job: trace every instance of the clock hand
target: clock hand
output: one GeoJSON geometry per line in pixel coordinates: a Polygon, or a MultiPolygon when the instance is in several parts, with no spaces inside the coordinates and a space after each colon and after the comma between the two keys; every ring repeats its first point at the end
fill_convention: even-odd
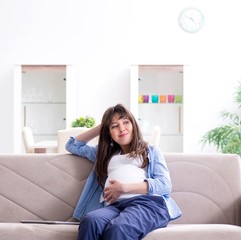
{"type": "Polygon", "coordinates": [[[195,20],[191,17],[187,17],[186,15],[186,19],[191,20],[193,23],[194,21],[195,20]]]}

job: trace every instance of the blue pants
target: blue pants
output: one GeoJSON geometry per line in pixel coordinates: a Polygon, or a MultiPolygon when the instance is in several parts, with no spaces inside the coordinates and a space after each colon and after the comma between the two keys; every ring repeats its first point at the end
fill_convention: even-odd
{"type": "Polygon", "coordinates": [[[101,208],[93,211],[87,214],[82,220],[79,227],[79,233],[78,240],[135,240],[142,239],[146,235],[153,230],[157,228],[166,227],[170,219],[170,218],[165,202],[162,197],[159,196],[143,195],[119,201],[106,207],[101,208]]]}

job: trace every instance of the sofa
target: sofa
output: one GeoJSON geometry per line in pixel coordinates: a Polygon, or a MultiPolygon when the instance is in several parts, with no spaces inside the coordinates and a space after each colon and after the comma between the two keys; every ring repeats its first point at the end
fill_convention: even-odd
{"type": "MultiPolygon", "coordinates": [[[[78,232],[78,222],[72,218],[72,214],[88,175],[93,166],[87,159],[78,157],[67,153],[58,153],[56,154],[0,154],[0,240],[76,240],[78,232]],[[43,223],[31,223],[32,220],[44,220],[43,223]],[[45,222],[46,220],[57,221],[57,223],[45,222]],[[22,223],[23,220],[30,220],[30,223],[22,223]]],[[[178,219],[170,222],[166,228],[156,229],[147,235],[143,240],[241,240],[241,182],[240,159],[238,155],[217,153],[213,154],[206,153],[198,154],[176,153],[164,153],[170,172],[173,185],[172,196],[178,204],[182,211],[182,216],[178,219]]]]}

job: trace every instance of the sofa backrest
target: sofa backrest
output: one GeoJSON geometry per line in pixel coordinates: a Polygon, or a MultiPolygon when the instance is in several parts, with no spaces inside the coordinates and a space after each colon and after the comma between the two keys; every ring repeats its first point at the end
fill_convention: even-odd
{"type": "Polygon", "coordinates": [[[172,197],[176,200],[183,213],[182,217],[173,222],[176,223],[187,223],[200,224],[204,223],[217,224],[222,223],[240,225],[241,221],[241,182],[240,159],[239,155],[227,154],[205,154],[182,154],[170,153],[165,155],[166,160],[169,168],[173,185],[172,197]]]}
{"type": "MultiPolygon", "coordinates": [[[[59,220],[65,221],[72,220],[72,214],[88,175],[93,166],[91,162],[85,159],[69,154],[25,154],[21,155],[5,154],[0,154],[0,222],[17,222],[28,219],[59,220]]],[[[240,159],[237,155],[225,154],[202,154],[164,153],[170,173],[173,185],[173,189],[172,196],[176,201],[183,213],[182,217],[172,222],[174,223],[217,223],[240,224],[241,211],[240,210],[241,201],[240,166],[240,159]]]]}
{"type": "Polygon", "coordinates": [[[5,154],[0,156],[0,222],[18,222],[21,220],[31,220],[35,219],[50,220],[58,220],[65,221],[72,220],[72,214],[80,194],[84,186],[87,177],[93,165],[90,161],[70,154],[25,154],[21,155],[5,154]]]}

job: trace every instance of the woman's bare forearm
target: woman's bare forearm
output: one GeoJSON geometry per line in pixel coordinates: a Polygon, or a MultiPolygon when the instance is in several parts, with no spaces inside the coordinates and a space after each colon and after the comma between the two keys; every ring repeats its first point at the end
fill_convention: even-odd
{"type": "Polygon", "coordinates": [[[99,135],[100,129],[100,125],[97,126],[86,131],[81,133],[80,134],[76,136],[76,139],[79,141],[88,142],[99,135]]]}

